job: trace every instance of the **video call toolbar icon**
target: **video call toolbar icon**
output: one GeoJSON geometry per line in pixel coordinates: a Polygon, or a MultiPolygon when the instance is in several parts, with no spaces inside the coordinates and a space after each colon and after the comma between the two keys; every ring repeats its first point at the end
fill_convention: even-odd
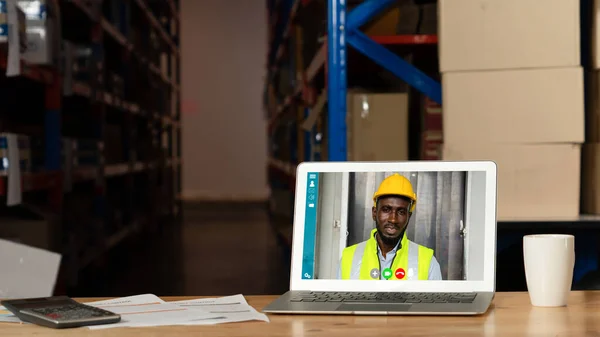
{"type": "Polygon", "coordinates": [[[370,276],[374,279],[379,279],[380,276],[379,271],[377,268],[373,268],[370,272],[370,276]]]}
{"type": "Polygon", "coordinates": [[[307,190],[307,200],[311,202],[308,205],[308,207],[312,208],[316,205],[314,205],[314,201],[316,198],[316,185],[315,180],[312,180],[317,178],[317,174],[309,174],[309,186],[307,190]]]}

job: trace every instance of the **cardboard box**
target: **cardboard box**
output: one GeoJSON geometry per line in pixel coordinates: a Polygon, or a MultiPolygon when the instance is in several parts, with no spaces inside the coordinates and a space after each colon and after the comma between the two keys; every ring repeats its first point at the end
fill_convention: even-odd
{"type": "Polygon", "coordinates": [[[514,144],[525,143],[584,143],[584,88],[583,71],[581,67],[564,68],[492,71],[477,72],[447,73],[442,75],[443,100],[443,130],[445,143],[458,144],[469,142],[510,143],[514,144]]]}
{"type": "Polygon", "coordinates": [[[408,160],[408,93],[371,93],[349,92],[347,98],[347,132],[348,160],[357,161],[365,161],[408,160]]]}
{"type": "Polygon", "coordinates": [[[582,152],[582,174],[581,197],[582,201],[581,208],[581,214],[600,214],[600,143],[588,143],[583,145],[582,152]]]}
{"type": "Polygon", "coordinates": [[[462,144],[443,144],[443,160],[494,160],[498,167],[498,199],[497,214],[498,220],[528,220],[573,218],[579,216],[580,204],[580,189],[581,145],[575,144],[519,144],[501,145],[477,143],[466,143],[462,144]]]}
{"type": "Polygon", "coordinates": [[[18,5],[25,13],[26,17],[27,45],[27,49],[23,56],[26,61],[35,64],[51,65],[58,66],[60,61],[61,37],[61,25],[60,10],[58,6],[58,2],[53,0],[34,1],[30,0],[19,0],[18,5]]]}
{"type": "Polygon", "coordinates": [[[367,22],[361,29],[366,35],[374,36],[381,35],[392,35],[396,34],[397,26],[400,20],[400,10],[398,6],[393,7],[388,9],[383,12],[367,22]]]}
{"type": "MultiPolygon", "coordinates": [[[[402,34],[416,34],[419,28],[420,14],[420,6],[415,5],[412,0],[397,0],[394,4],[371,19],[361,27],[361,31],[367,35],[372,36],[384,36],[402,34]]],[[[347,10],[348,12],[352,12],[356,6],[354,5],[348,5],[347,10]]]]}
{"type": "Polygon", "coordinates": [[[439,55],[441,72],[505,69],[578,66],[580,62],[580,19],[579,0],[497,0],[439,0],[439,55]]]}

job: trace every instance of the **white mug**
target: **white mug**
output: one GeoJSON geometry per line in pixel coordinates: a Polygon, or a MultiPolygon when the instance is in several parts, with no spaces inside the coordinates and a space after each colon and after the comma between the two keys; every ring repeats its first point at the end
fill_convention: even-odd
{"type": "Polygon", "coordinates": [[[538,235],[526,235],[523,239],[524,267],[525,265],[526,282],[532,306],[547,307],[555,307],[567,305],[568,297],[571,289],[575,259],[574,244],[574,236],[570,235],[552,234],[542,234],[538,235]]]}

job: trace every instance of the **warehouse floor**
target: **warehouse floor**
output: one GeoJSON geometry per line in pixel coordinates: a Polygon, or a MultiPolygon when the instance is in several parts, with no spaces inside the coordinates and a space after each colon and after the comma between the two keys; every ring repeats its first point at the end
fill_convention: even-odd
{"type": "Polygon", "coordinates": [[[158,234],[148,235],[126,243],[113,251],[110,258],[105,260],[104,267],[94,267],[89,269],[81,283],[86,285],[70,291],[70,296],[124,296],[145,293],[167,296],[184,295],[215,295],[220,296],[241,293],[245,295],[260,294],[280,294],[287,290],[289,279],[289,263],[282,247],[278,244],[275,234],[269,225],[267,212],[262,205],[228,205],[215,204],[186,206],[184,210],[184,218],[181,226],[170,226],[158,234]]]}

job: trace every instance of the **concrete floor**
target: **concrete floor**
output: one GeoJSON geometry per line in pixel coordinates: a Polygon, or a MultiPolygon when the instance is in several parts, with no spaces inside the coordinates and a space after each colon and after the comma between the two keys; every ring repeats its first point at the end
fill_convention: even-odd
{"type": "Polygon", "coordinates": [[[281,294],[287,290],[289,283],[289,259],[284,248],[279,244],[276,236],[268,221],[268,215],[264,206],[239,204],[228,205],[215,204],[213,205],[185,206],[183,222],[180,226],[169,226],[160,233],[144,235],[123,244],[112,252],[110,257],[106,259],[104,267],[93,267],[85,272],[78,288],[69,291],[69,295],[74,297],[89,296],[125,296],[144,293],[153,293],[160,296],[187,295],[191,296],[210,295],[220,296],[240,293],[245,295],[262,294],[281,294]]]}

